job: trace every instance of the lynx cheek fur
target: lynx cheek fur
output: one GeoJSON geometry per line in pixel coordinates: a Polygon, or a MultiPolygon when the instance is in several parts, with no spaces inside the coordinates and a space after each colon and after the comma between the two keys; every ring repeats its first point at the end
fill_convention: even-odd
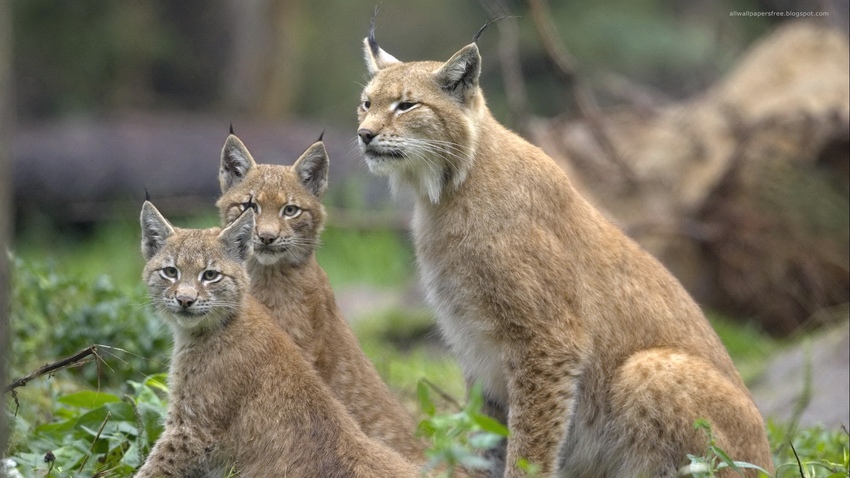
{"type": "Polygon", "coordinates": [[[370,170],[388,176],[393,190],[411,189],[416,199],[412,228],[420,274],[441,330],[470,382],[481,381],[490,414],[506,422],[511,432],[506,448],[504,476],[524,476],[516,464],[521,457],[541,467],[541,476],[619,477],[676,476],[688,453],[703,454],[707,439],[692,426],[698,417],[711,421],[719,445],[734,458],[772,468],[763,420],[722,344],[693,300],[665,268],[609,222],[574,190],[564,172],[544,153],[498,123],[489,112],[478,84],[481,59],[475,41],[444,62],[401,62],[378,47],[373,30],[365,42],[365,59],[371,78],[363,92],[359,109],[359,142],[370,170]]]}
{"type": "Polygon", "coordinates": [[[227,224],[239,217],[247,207],[257,210],[257,222],[253,242],[254,255],[247,262],[252,295],[269,308],[280,326],[291,336],[324,381],[367,435],[382,442],[403,454],[408,460],[424,462],[424,443],[415,436],[415,422],[382,380],[373,365],[362,351],[354,334],[337,307],[327,276],[316,260],[314,253],[326,216],[321,201],[327,187],[329,159],[321,140],[311,145],[291,167],[256,163],[248,150],[239,138],[232,134],[227,139],[222,151],[220,175],[222,194],[218,202],[222,223],[227,224]]]}
{"type": "Polygon", "coordinates": [[[170,400],[165,428],[136,478],[221,476],[234,465],[240,477],[357,477],[382,478],[390,476],[419,477],[417,469],[389,448],[366,437],[334,397],[286,333],[277,326],[267,309],[247,294],[250,282],[242,264],[250,254],[254,225],[254,211],[247,211],[225,229],[193,230],[173,228],[149,201],[142,209],[142,251],[147,262],[143,274],[154,306],[173,330],[175,340],[169,376],[170,400]]]}

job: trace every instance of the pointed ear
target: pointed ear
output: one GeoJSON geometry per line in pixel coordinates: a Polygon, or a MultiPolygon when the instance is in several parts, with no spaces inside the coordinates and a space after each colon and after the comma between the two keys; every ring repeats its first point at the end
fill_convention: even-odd
{"type": "Polygon", "coordinates": [[[378,71],[391,65],[401,63],[400,61],[380,48],[375,40],[374,36],[370,34],[370,36],[364,39],[364,53],[367,69],[370,76],[374,76],[378,71]]]}
{"type": "Polygon", "coordinates": [[[160,251],[165,244],[167,238],[174,234],[174,228],[148,200],[144,202],[140,219],[142,234],[141,248],[143,256],[146,261],[150,260],[156,253],[160,251]]]}
{"type": "Polygon", "coordinates": [[[442,89],[462,103],[466,103],[475,94],[478,84],[481,66],[481,59],[477,45],[473,43],[463,48],[455,54],[434,73],[435,77],[442,89]]]}
{"type": "Polygon", "coordinates": [[[220,232],[218,238],[224,246],[226,254],[242,263],[247,260],[252,251],[252,241],[255,225],[255,215],[253,209],[249,208],[244,211],[238,218],[220,232]]]}
{"type": "Polygon", "coordinates": [[[256,164],[249,151],[238,137],[230,133],[222,149],[219,179],[222,192],[225,192],[235,185],[242,181],[250,169],[254,167],[256,164]]]}
{"type": "Polygon", "coordinates": [[[316,197],[321,198],[327,190],[329,163],[329,159],[326,150],[322,141],[317,141],[306,150],[293,165],[292,169],[297,175],[304,186],[309,191],[316,197]]]}

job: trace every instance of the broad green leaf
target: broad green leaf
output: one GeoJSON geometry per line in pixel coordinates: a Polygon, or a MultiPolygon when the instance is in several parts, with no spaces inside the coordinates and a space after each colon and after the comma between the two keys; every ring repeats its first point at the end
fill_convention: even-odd
{"type": "Polygon", "coordinates": [[[119,402],[120,398],[112,394],[94,391],[83,391],[64,396],[57,399],[60,403],[74,407],[94,409],[108,403],[119,402]]]}
{"type": "Polygon", "coordinates": [[[471,414],[471,418],[474,423],[479,426],[482,430],[493,433],[500,436],[505,437],[509,436],[509,431],[507,427],[492,417],[483,414],[478,413],[474,414],[471,414]]]}

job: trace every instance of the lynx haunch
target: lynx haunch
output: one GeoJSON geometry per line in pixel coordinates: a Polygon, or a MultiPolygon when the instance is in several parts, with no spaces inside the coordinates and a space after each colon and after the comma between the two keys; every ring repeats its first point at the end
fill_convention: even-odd
{"type": "Polygon", "coordinates": [[[541,476],[619,477],[676,476],[688,453],[700,455],[706,448],[705,436],[693,428],[699,417],[711,422],[719,445],[734,458],[772,468],[763,421],[725,349],[700,310],[677,280],[657,261],[613,225],[576,192],[565,173],[546,154],[497,122],[491,115],[478,83],[482,61],[475,41],[444,62],[401,62],[377,46],[373,30],[365,41],[365,59],[371,78],[362,93],[357,136],[368,166],[374,173],[387,176],[394,190],[411,190],[416,199],[412,228],[420,274],[443,335],[470,382],[481,381],[490,413],[507,424],[511,434],[503,451],[505,476],[524,476],[516,462],[521,457],[541,467],[541,476]]]}

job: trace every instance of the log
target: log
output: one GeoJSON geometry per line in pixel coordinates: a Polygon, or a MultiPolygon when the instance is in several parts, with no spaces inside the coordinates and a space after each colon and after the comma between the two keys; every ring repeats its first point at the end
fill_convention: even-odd
{"type": "Polygon", "coordinates": [[[697,97],[647,108],[624,108],[604,113],[591,124],[585,119],[534,119],[526,128],[533,142],[541,146],[565,169],[578,189],[667,265],[702,304],[741,317],[756,317],[768,331],[783,336],[805,325],[835,322],[847,317],[845,304],[850,301],[850,165],[850,84],[847,34],[829,23],[803,20],[784,23],[748,50],[729,74],[697,97]],[[600,126],[632,176],[606,158],[608,148],[597,140],[600,126]]]}

